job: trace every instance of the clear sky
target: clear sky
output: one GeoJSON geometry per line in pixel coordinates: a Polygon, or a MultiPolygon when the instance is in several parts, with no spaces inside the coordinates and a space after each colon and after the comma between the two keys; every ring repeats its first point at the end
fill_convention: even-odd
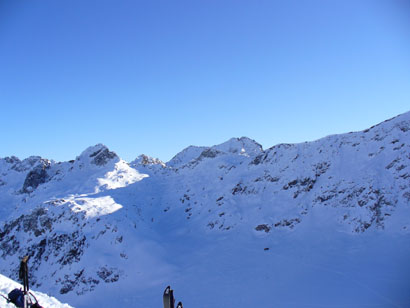
{"type": "Polygon", "coordinates": [[[89,146],[102,142],[129,162],[142,153],[167,161],[188,145],[215,145],[234,137],[248,136],[267,148],[282,142],[290,143],[314,140],[332,134],[364,129],[396,115],[410,110],[410,0],[383,0],[285,0],[205,0],[167,1],[45,0],[39,1],[0,0],[0,157],[15,155],[22,159],[34,154],[59,161],[73,159],[89,146]]]}

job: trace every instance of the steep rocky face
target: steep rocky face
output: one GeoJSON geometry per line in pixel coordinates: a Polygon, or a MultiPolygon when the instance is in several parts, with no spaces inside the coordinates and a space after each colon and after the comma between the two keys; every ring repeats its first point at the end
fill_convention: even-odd
{"type": "Polygon", "coordinates": [[[160,160],[156,158],[150,157],[146,155],[143,154],[139,156],[136,159],[129,164],[136,167],[137,167],[141,165],[144,166],[153,166],[158,165],[156,166],[164,167],[166,166],[165,163],[160,160]]]}
{"type": "MultiPolygon", "coordinates": [[[[106,231],[117,233],[117,226],[106,222],[97,227],[94,226],[101,220],[86,220],[83,212],[70,211],[70,207],[76,204],[66,200],[61,199],[48,202],[48,207],[39,207],[6,223],[1,230],[0,237],[1,258],[10,262],[7,270],[3,269],[6,274],[18,280],[18,262],[23,255],[30,255],[30,282],[33,287],[39,288],[46,282],[51,282],[61,295],[74,291],[79,295],[92,290],[100,283],[112,283],[118,280],[120,271],[115,267],[85,265],[83,259],[86,252],[98,239],[103,241],[107,239],[106,231]],[[91,228],[98,230],[93,236],[87,237],[91,228]],[[64,225],[69,226],[69,230],[63,227],[64,225]],[[73,267],[78,269],[72,271],[73,267]]],[[[122,242],[121,236],[116,236],[117,245],[122,242]]]]}
{"type": "Polygon", "coordinates": [[[98,167],[102,167],[106,166],[110,162],[116,162],[120,160],[116,153],[109,150],[105,145],[101,144],[97,144],[97,145],[89,147],[80,154],[73,163],[75,164],[86,165],[90,164],[98,167]]]}
{"type": "Polygon", "coordinates": [[[49,161],[41,159],[35,168],[32,169],[27,175],[23,185],[22,191],[23,193],[27,193],[31,192],[36,189],[39,185],[45,183],[50,177],[47,172],[51,165],[49,161]]]}
{"type": "Polygon", "coordinates": [[[108,148],[101,148],[91,154],[89,157],[93,158],[92,163],[98,166],[104,166],[110,160],[118,157],[116,154],[116,153],[109,151],[108,148]]]}

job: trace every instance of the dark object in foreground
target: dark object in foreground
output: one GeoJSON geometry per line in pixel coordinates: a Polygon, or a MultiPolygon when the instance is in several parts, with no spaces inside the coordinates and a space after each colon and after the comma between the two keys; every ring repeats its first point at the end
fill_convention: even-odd
{"type": "Polygon", "coordinates": [[[13,289],[8,295],[8,298],[7,298],[3,296],[7,301],[9,303],[13,303],[16,307],[21,308],[43,308],[38,302],[35,296],[30,292],[28,292],[26,296],[23,291],[20,289],[15,288],[17,289],[13,289]]]}
{"type": "Polygon", "coordinates": [[[19,274],[19,278],[23,281],[24,292],[26,295],[29,290],[28,270],[28,264],[29,256],[24,256],[20,264],[19,274]]]}
{"type": "MultiPolygon", "coordinates": [[[[174,308],[175,306],[175,300],[174,296],[173,291],[170,286],[167,286],[165,290],[164,291],[163,298],[163,302],[164,308],[174,308]]],[[[182,302],[180,302],[177,304],[177,308],[183,308],[182,302]]]]}
{"type": "Polygon", "coordinates": [[[16,306],[19,307],[24,307],[24,292],[20,289],[13,289],[8,295],[9,300],[16,306]]]}
{"type": "Polygon", "coordinates": [[[6,299],[8,303],[13,303],[16,307],[21,308],[44,308],[40,306],[35,296],[29,291],[28,268],[28,264],[29,256],[24,256],[20,264],[19,274],[19,278],[22,279],[23,285],[24,290],[18,289],[17,288],[13,290],[8,294],[8,298],[2,295],[2,297],[6,299]]]}

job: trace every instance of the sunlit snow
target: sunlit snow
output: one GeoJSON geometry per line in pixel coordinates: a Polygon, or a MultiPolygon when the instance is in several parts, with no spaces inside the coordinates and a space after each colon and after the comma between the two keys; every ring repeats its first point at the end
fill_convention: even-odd
{"type": "Polygon", "coordinates": [[[123,205],[117,204],[111,196],[105,196],[103,197],[94,197],[96,198],[88,197],[73,197],[68,200],[71,204],[71,208],[73,212],[84,212],[86,218],[92,218],[113,213],[121,209],[123,205]]]}
{"type": "Polygon", "coordinates": [[[98,179],[99,186],[105,189],[115,189],[127,186],[143,179],[149,175],[139,173],[136,169],[129,167],[128,163],[122,160],[121,160],[115,164],[114,170],[107,172],[103,177],[98,179]]]}

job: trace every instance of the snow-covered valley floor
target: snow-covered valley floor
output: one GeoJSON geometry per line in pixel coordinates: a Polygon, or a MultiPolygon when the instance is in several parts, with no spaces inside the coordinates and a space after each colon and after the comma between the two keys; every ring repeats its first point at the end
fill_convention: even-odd
{"type": "Polygon", "coordinates": [[[157,282],[148,281],[146,286],[140,283],[133,284],[132,276],[125,282],[120,281],[112,286],[109,297],[106,296],[107,289],[96,289],[92,297],[80,297],[72,300],[74,307],[115,307],[116,301],[135,307],[162,307],[162,291],[168,283],[174,288],[177,301],[181,300],[185,307],[205,308],[212,307],[296,307],[306,308],[323,307],[410,307],[410,239],[401,235],[393,236],[378,233],[355,235],[334,231],[327,228],[317,228],[317,231],[307,230],[285,233],[276,237],[238,233],[225,236],[210,236],[205,239],[192,234],[175,234],[159,239],[157,243],[162,246],[162,256],[172,268],[157,282]],[[116,299],[112,294],[118,294],[121,298],[116,299]]]}
{"type": "MultiPolygon", "coordinates": [[[[179,264],[183,264],[173,285],[188,307],[404,307],[410,307],[410,266],[408,262],[410,255],[410,240],[402,237],[393,238],[380,235],[357,237],[327,230],[326,232],[292,233],[279,239],[229,238],[217,240],[206,249],[201,249],[199,244],[193,256],[187,255],[179,264]]],[[[175,259],[184,258],[184,248],[174,247],[183,254],[175,259]]]]}
{"type": "MultiPolygon", "coordinates": [[[[300,307],[312,308],[319,307],[410,307],[410,240],[400,235],[394,236],[387,236],[381,233],[358,236],[326,230],[315,232],[296,232],[285,234],[277,238],[255,236],[231,235],[224,237],[210,237],[205,240],[189,234],[184,236],[162,239],[164,257],[173,268],[160,281],[134,285],[132,277],[127,280],[126,285],[121,281],[108,288],[96,289],[92,296],[82,297],[71,297],[71,305],[78,308],[84,307],[117,307],[118,302],[133,307],[162,307],[162,291],[168,283],[174,288],[176,299],[183,301],[185,307],[205,308],[212,307],[300,307]]],[[[37,292],[36,296],[44,307],[68,307],[45,295],[37,292]]],[[[5,295],[19,285],[1,276],[0,283],[0,292],[5,295]]],[[[0,308],[14,307],[2,300],[0,308]]]]}

